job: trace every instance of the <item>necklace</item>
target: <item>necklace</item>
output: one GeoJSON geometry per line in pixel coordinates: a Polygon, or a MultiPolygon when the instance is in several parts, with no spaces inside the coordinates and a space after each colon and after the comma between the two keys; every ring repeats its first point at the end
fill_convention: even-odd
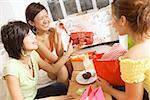
{"type": "Polygon", "coordinates": [[[30,64],[28,64],[29,69],[31,69],[32,68],[33,70],[33,63],[31,59],[30,60],[30,64]]]}
{"type": "Polygon", "coordinates": [[[30,64],[28,64],[29,69],[33,69],[33,63],[30,57],[30,64]]]}
{"type": "Polygon", "coordinates": [[[21,59],[21,61],[24,65],[25,67],[26,65],[26,68],[30,73],[32,76],[33,78],[35,76],[34,69],[33,62],[31,58],[29,58],[28,64],[27,61],[24,59],[25,60],[21,59]]]}
{"type": "Polygon", "coordinates": [[[35,75],[33,65],[32,59],[30,57],[30,64],[28,64],[29,69],[31,74],[32,74],[33,78],[35,75]],[[32,71],[31,72],[31,70],[32,70],[32,71]]]}

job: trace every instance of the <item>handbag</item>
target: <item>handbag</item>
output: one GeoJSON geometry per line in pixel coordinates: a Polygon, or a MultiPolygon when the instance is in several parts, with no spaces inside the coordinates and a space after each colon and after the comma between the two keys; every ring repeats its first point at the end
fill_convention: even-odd
{"type": "Polygon", "coordinates": [[[75,43],[76,45],[82,43],[86,42],[84,43],[87,45],[89,45],[93,43],[93,32],[72,32],[70,36],[70,38],[73,42],[73,46],[75,43]]]}

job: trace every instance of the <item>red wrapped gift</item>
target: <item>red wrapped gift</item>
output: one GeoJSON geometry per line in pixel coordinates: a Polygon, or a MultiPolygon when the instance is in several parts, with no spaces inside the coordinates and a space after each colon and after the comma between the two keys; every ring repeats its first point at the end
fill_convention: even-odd
{"type": "Polygon", "coordinates": [[[70,38],[73,42],[73,46],[75,44],[83,43],[84,42],[88,45],[93,43],[93,32],[72,32],[70,38]]]}
{"type": "Polygon", "coordinates": [[[93,59],[94,66],[96,71],[97,75],[109,82],[111,84],[115,86],[124,86],[124,83],[120,76],[121,75],[120,71],[119,60],[107,60],[103,61],[99,58],[101,58],[103,54],[96,54],[96,58],[93,59]]]}

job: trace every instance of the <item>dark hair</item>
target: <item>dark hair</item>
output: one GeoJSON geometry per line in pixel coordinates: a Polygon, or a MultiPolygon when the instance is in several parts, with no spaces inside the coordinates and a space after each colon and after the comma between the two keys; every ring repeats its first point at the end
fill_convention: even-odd
{"type": "Polygon", "coordinates": [[[10,55],[8,56],[16,59],[20,59],[21,57],[21,52],[23,48],[23,41],[24,37],[28,34],[29,30],[29,28],[27,24],[21,21],[14,21],[12,22],[8,22],[8,24],[4,25],[1,27],[1,31],[2,41],[4,45],[4,47],[8,53],[10,55]]]}
{"type": "Polygon", "coordinates": [[[129,25],[133,32],[136,32],[140,34],[140,35],[144,35],[142,34],[147,33],[147,31],[150,27],[150,1],[148,0],[114,0],[112,3],[112,10],[114,14],[117,18],[120,18],[121,16],[125,16],[129,24],[129,25]]]}
{"type": "Polygon", "coordinates": [[[26,9],[25,14],[27,23],[32,31],[35,33],[34,31],[35,31],[33,26],[29,24],[29,21],[34,21],[35,16],[44,9],[45,10],[47,11],[45,7],[39,3],[32,3],[29,5],[28,6],[26,9]]]}

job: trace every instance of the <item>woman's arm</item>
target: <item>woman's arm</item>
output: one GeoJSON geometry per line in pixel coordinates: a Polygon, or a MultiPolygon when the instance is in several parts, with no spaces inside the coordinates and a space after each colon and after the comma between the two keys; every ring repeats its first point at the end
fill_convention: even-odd
{"type": "Polygon", "coordinates": [[[70,100],[75,99],[75,96],[71,95],[65,95],[63,96],[56,96],[50,97],[39,99],[37,100],[70,100]]]}
{"type": "Polygon", "coordinates": [[[126,88],[125,92],[121,91],[118,90],[111,87],[108,89],[108,93],[115,97],[116,98],[118,99],[116,100],[142,100],[143,96],[143,88],[142,83],[133,84],[129,84],[127,83],[125,87],[126,88]]]}
{"type": "Polygon", "coordinates": [[[51,52],[43,43],[39,42],[38,43],[38,48],[37,52],[42,52],[43,55],[44,53],[45,58],[48,59],[49,62],[52,63],[56,62],[58,59],[58,57],[51,52]]]}
{"type": "MultiPolygon", "coordinates": [[[[143,86],[143,82],[139,82],[141,83],[136,83],[132,84],[126,83],[126,94],[128,98],[129,96],[129,100],[143,100],[144,89],[143,86]]],[[[126,100],[127,100],[127,99],[126,98],[126,100]]]]}
{"type": "Polygon", "coordinates": [[[50,64],[46,62],[42,59],[39,57],[38,61],[40,66],[40,68],[44,70],[50,74],[57,74],[57,73],[62,66],[66,63],[70,56],[73,52],[73,50],[72,43],[70,43],[68,47],[68,50],[65,55],[60,58],[59,61],[55,62],[57,63],[51,64],[50,64]]]}
{"type": "Polygon", "coordinates": [[[57,56],[60,57],[63,55],[64,51],[64,47],[63,47],[61,35],[64,30],[61,25],[61,22],[57,22],[59,23],[56,23],[56,26],[53,32],[55,33],[55,37],[54,35],[55,39],[55,40],[54,44],[56,49],[57,56]]]}
{"type": "Polygon", "coordinates": [[[60,57],[64,54],[64,50],[61,37],[61,34],[58,34],[57,32],[56,36],[57,34],[55,43],[56,53],[59,58],[60,57]]]}
{"type": "Polygon", "coordinates": [[[13,100],[23,100],[23,95],[22,97],[20,86],[19,85],[19,81],[16,77],[11,75],[6,75],[8,76],[5,76],[6,81],[9,92],[12,99],[13,100]]]}
{"type": "Polygon", "coordinates": [[[101,78],[97,79],[100,80],[98,82],[104,91],[108,93],[116,98],[118,99],[116,100],[142,100],[143,96],[143,83],[142,82],[140,83],[132,84],[126,83],[125,86],[125,92],[121,91],[118,90],[111,87],[108,82],[107,82],[101,78]]]}
{"type": "MultiPolygon", "coordinates": [[[[56,74],[59,70],[68,60],[70,56],[73,52],[73,50],[72,43],[69,43],[68,49],[66,53],[66,54],[63,55],[56,63],[52,63],[50,67],[51,69],[52,71],[53,69],[53,75],[55,73],[56,74]]],[[[39,62],[40,66],[48,66],[47,67],[50,65],[44,61],[40,58],[39,57],[40,61],[39,59],[40,64],[39,62]]],[[[42,46],[41,45],[41,47],[42,47],[42,46]]],[[[44,46],[43,47],[44,49],[44,46]]],[[[44,68],[45,68],[46,67],[44,67],[44,68]]]]}

